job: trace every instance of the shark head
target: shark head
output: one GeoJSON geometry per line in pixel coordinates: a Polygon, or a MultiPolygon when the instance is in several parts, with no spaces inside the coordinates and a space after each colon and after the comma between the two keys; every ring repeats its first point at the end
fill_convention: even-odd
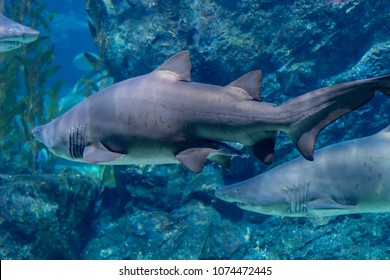
{"type": "Polygon", "coordinates": [[[245,210],[271,215],[284,215],[288,210],[288,198],[281,188],[280,188],[274,184],[278,184],[274,180],[270,180],[269,176],[263,176],[261,175],[254,178],[216,190],[215,194],[217,198],[224,200],[224,201],[236,203],[237,206],[245,210]]]}
{"type": "Polygon", "coordinates": [[[35,41],[40,35],[39,31],[33,29],[13,21],[0,14],[0,52],[6,52],[20,47],[31,42],[35,41]]]}
{"type": "Polygon", "coordinates": [[[66,141],[66,137],[57,132],[55,129],[52,129],[53,124],[54,123],[50,122],[44,125],[38,126],[32,129],[31,132],[35,139],[42,143],[54,154],[60,157],[67,158],[69,154],[68,151],[68,141],[66,141]]]}

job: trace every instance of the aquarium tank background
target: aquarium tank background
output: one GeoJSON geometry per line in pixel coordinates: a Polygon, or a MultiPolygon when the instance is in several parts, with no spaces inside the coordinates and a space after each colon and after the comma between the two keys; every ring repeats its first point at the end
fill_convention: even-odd
{"type": "MultiPolygon", "coordinates": [[[[248,179],[299,155],[285,134],[278,138],[274,163],[270,167],[259,163],[253,158],[235,159],[229,171],[211,163],[197,176],[180,165],[157,165],[104,167],[79,164],[55,157],[41,144],[34,140],[30,132],[32,127],[48,122],[88,96],[113,83],[152,71],[169,57],[182,50],[190,50],[193,81],[221,85],[225,85],[252,70],[261,69],[263,73],[261,100],[280,104],[289,99],[318,88],[343,82],[390,74],[390,7],[386,0],[346,0],[296,1],[250,0],[162,1],[142,0],[112,1],[96,0],[78,1],[10,0],[0,2],[0,12],[10,19],[41,31],[39,39],[21,48],[0,54],[0,259],[390,259],[390,215],[385,213],[348,215],[325,218],[289,218],[263,215],[245,211],[214,196],[214,190],[221,186],[248,179]],[[92,59],[85,52],[95,54],[92,59]]],[[[388,97],[379,94],[365,106],[341,118],[320,133],[316,148],[351,139],[373,134],[388,125],[388,97]]]]}

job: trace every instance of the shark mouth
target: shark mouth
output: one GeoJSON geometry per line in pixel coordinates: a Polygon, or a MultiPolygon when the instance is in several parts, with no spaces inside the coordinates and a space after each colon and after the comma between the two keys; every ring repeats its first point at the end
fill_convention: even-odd
{"type": "Polygon", "coordinates": [[[10,48],[17,48],[23,45],[24,43],[22,41],[12,40],[3,40],[5,41],[0,41],[0,45],[2,46],[6,46],[10,48]]]}
{"type": "Polygon", "coordinates": [[[244,206],[248,206],[248,204],[240,202],[236,202],[236,206],[240,207],[241,208],[246,207],[244,206]]]}

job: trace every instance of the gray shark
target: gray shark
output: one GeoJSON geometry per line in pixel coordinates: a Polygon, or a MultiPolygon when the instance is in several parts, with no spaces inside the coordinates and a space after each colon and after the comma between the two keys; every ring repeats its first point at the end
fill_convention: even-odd
{"type": "Polygon", "coordinates": [[[39,36],[40,32],[33,29],[13,21],[4,16],[5,15],[0,14],[0,52],[6,52],[20,47],[31,42],[35,41],[39,36]]]}
{"type": "Polygon", "coordinates": [[[281,130],[286,132],[303,156],[312,161],[315,140],[320,130],[335,119],[359,107],[372,98],[376,89],[390,95],[390,76],[341,84],[313,91],[293,99],[279,106],[270,103],[260,102],[261,71],[252,71],[226,86],[220,86],[191,82],[189,51],[183,51],[170,58],[153,72],[117,83],[106,88],[84,100],[59,117],[48,123],[32,130],[33,135],[47,146],[55,155],[71,160],[96,164],[148,164],[181,163],[194,172],[200,172],[207,159],[229,168],[230,159],[235,156],[246,157],[246,154],[227,145],[223,141],[237,142],[249,147],[257,158],[266,163],[272,163],[275,140],[281,130]]]}
{"type": "Polygon", "coordinates": [[[371,212],[390,212],[390,126],[376,134],[368,137],[344,142],[326,147],[316,152],[316,160],[312,162],[307,161],[300,157],[292,160],[251,179],[217,190],[215,194],[218,198],[230,202],[236,202],[242,209],[270,215],[293,216],[327,216],[371,212]]]}

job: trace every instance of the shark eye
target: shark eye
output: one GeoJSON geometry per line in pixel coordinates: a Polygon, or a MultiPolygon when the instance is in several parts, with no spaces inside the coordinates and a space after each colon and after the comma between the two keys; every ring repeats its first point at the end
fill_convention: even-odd
{"type": "Polygon", "coordinates": [[[234,189],[233,192],[234,195],[238,195],[240,193],[238,189],[234,189]]]}
{"type": "Polygon", "coordinates": [[[14,29],[13,28],[9,28],[8,31],[8,33],[12,33],[10,34],[14,33],[14,29]]]}

